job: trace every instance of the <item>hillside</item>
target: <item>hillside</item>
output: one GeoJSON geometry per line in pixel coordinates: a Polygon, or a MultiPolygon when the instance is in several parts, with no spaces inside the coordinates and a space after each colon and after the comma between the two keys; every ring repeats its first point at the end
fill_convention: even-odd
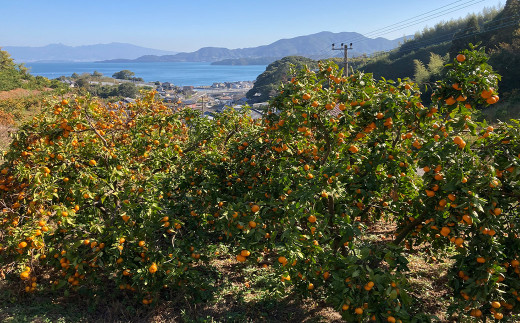
{"type": "Polygon", "coordinates": [[[6,46],[3,48],[10,53],[15,61],[20,62],[53,61],[64,61],[87,62],[119,58],[130,59],[134,59],[144,55],[159,55],[174,54],[174,52],[160,50],[142,47],[130,44],[113,42],[115,43],[78,46],[68,46],[61,44],[51,44],[46,46],[36,47],[14,46],[6,46]]]}
{"type": "Polygon", "coordinates": [[[461,50],[468,48],[469,43],[475,44],[479,43],[484,46],[491,57],[490,62],[502,77],[503,82],[500,83],[501,90],[507,92],[520,87],[517,80],[520,79],[520,69],[516,68],[514,63],[519,59],[518,49],[520,40],[520,0],[508,0],[503,10],[489,9],[479,14],[460,19],[442,23],[415,35],[413,39],[406,42],[394,50],[382,55],[367,60],[358,64],[357,68],[373,74],[377,77],[383,76],[388,79],[393,79],[409,77],[413,79],[416,72],[416,61],[427,64],[432,53],[442,57],[449,53],[452,59],[461,50]]]}
{"type": "Polygon", "coordinates": [[[59,88],[64,87],[64,84],[56,80],[50,80],[44,77],[31,75],[23,65],[15,63],[13,59],[8,52],[0,48],[0,91],[7,91],[19,88],[34,90],[40,90],[44,88],[59,88]]]}
{"type": "Polygon", "coordinates": [[[267,101],[268,99],[276,94],[281,82],[287,80],[290,69],[291,66],[295,66],[298,70],[306,66],[310,68],[317,68],[317,62],[308,58],[300,56],[289,56],[276,61],[268,65],[265,71],[260,75],[258,77],[253,88],[247,92],[246,97],[252,102],[260,102],[267,101]]]}
{"type": "Polygon", "coordinates": [[[396,49],[378,56],[366,59],[353,60],[352,66],[356,69],[373,74],[376,78],[396,79],[409,77],[420,84],[423,91],[423,99],[428,102],[435,79],[442,75],[442,66],[452,60],[459,51],[468,48],[470,43],[485,47],[487,53],[490,57],[489,62],[501,77],[499,84],[501,98],[499,103],[483,111],[485,118],[491,121],[519,118],[520,113],[520,71],[518,67],[520,63],[520,0],[508,0],[502,9],[487,9],[481,13],[456,20],[442,23],[415,35],[413,39],[406,42],[396,49]]]}
{"type": "MultiPolygon", "coordinates": [[[[296,55],[316,59],[327,57],[333,54],[341,55],[338,53],[333,53],[330,49],[332,43],[350,42],[355,40],[351,54],[354,55],[368,54],[392,49],[398,46],[403,41],[403,37],[392,40],[381,38],[372,39],[355,32],[343,32],[339,33],[325,32],[319,33],[287,39],[282,39],[267,45],[249,48],[231,49],[216,47],[205,47],[190,53],[180,53],[173,55],[165,55],[161,56],[153,55],[149,55],[143,56],[131,61],[136,62],[183,62],[187,61],[196,62],[214,62],[233,59],[250,58],[263,58],[267,57],[273,59],[296,55]]],[[[121,62],[130,60],[110,60],[110,62],[121,62]]]]}

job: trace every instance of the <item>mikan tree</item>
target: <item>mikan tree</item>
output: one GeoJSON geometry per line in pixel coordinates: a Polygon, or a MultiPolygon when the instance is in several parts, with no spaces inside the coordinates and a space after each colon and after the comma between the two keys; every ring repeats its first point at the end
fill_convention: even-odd
{"type": "MultiPolygon", "coordinates": [[[[242,128],[249,126],[249,121],[243,122],[244,116],[236,113],[226,113],[213,123],[190,110],[172,111],[156,100],[153,92],[132,104],[106,104],[83,97],[59,102],[47,102],[42,114],[18,130],[2,165],[0,177],[0,200],[2,215],[0,223],[0,256],[7,272],[19,271],[29,293],[37,288],[39,281],[34,269],[39,266],[46,270],[57,269],[59,274],[51,279],[56,288],[78,288],[83,285],[94,287],[107,282],[117,289],[136,291],[145,304],[151,302],[155,293],[166,284],[182,284],[197,275],[190,268],[201,259],[200,251],[205,245],[203,233],[211,218],[202,210],[199,196],[204,194],[192,188],[214,177],[211,171],[220,171],[219,167],[196,168],[201,163],[220,164],[220,150],[231,137],[239,135],[242,128]]],[[[207,196],[215,198],[215,190],[207,196]]]]}
{"type": "Polygon", "coordinates": [[[199,288],[208,288],[198,279],[213,247],[222,242],[230,247],[239,263],[269,266],[280,276],[280,291],[291,285],[294,292],[317,298],[325,297],[349,321],[373,320],[391,322],[432,319],[427,313],[418,313],[408,292],[408,249],[422,248],[437,256],[450,250],[456,261],[448,273],[455,298],[450,310],[454,313],[499,319],[519,312],[518,213],[518,122],[491,127],[474,121],[478,108],[495,103],[498,76],[492,71],[482,50],[465,50],[448,66],[445,78],[437,83],[430,108],[422,105],[419,88],[409,80],[375,81],[371,75],[357,72],[346,79],[333,63],[322,63],[317,71],[301,70],[283,86],[263,118],[256,120],[230,109],[210,121],[193,110],[171,111],[155,100],[152,93],[130,105],[107,105],[83,98],[51,104],[37,119],[21,128],[5,157],[0,179],[3,214],[0,256],[11,272],[17,272],[29,292],[36,287],[34,268],[58,268],[57,287],[78,286],[107,280],[116,288],[136,291],[145,305],[157,298],[158,290],[191,284],[199,288]],[[368,238],[371,222],[386,221],[394,231],[376,242],[368,238]]]}

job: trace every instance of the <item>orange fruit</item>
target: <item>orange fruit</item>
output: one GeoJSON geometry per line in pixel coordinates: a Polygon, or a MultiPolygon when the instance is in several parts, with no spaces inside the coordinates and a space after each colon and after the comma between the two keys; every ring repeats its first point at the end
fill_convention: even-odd
{"type": "Polygon", "coordinates": [[[278,258],[278,262],[282,264],[286,264],[287,263],[287,259],[283,256],[281,256],[278,258]]]}
{"type": "Polygon", "coordinates": [[[315,223],[317,219],[316,216],[312,215],[311,214],[308,218],[308,221],[312,223],[315,223]]]}
{"type": "Polygon", "coordinates": [[[260,207],[259,206],[255,204],[256,205],[251,206],[251,211],[255,213],[259,211],[260,209],[260,207]]]}
{"type": "Polygon", "coordinates": [[[240,262],[244,262],[246,259],[246,257],[245,257],[240,254],[236,256],[236,260],[240,262]]]}
{"type": "Polygon", "coordinates": [[[363,314],[363,309],[359,307],[355,309],[355,313],[359,315],[363,314]]]}
{"type": "Polygon", "coordinates": [[[455,136],[453,139],[454,143],[458,145],[460,145],[463,141],[463,139],[459,136],[455,136]]]}
{"type": "Polygon", "coordinates": [[[466,60],[466,56],[462,54],[458,54],[456,57],[457,61],[462,63],[463,62],[466,60]]]}
{"type": "Polygon", "coordinates": [[[481,264],[486,262],[485,258],[483,257],[479,257],[475,260],[479,263],[481,263],[481,264]]]}
{"type": "Polygon", "coordinates": [[[149,267],[149,271],[152,275],[153,274],[157,271],[158,268],[155,262],[149,267]]]}
{"type": "Polygon", "coordinates": [[[486,102],[489,104],[494,104],[499,101],[499,97],[496,95],[491,96],[490,98],[486,99],[486,102]]]}
{"type": "Polygon", "coordinates": [[[457,102],[456,99],[451,96],[452,97],[447,98],[445,101],[446,104],[448,105],[452,105],[456,103],[457,102]]]}
{"type": "Polygon", "coordinates": [[[246,257],[250,256],[250,251],[243,249],[245,250],[242,250],[240,254],[244,257],[246,257]]]}
{"type": "Polygon", "coordinates": [[[90,160],[89,163],[90,166],[96,166],[97,164],[98,163],[94,160],[90,160]]]}
{"type": "Polygon", "coordinates": [[[357,153],[359,150],[359,148],[353,145],[352,144],[349,148],[349,151],[353,153],[357,153]]]}
{"type": "Polygon", "coordinates": [[[493,94],[493,90],[491,87],[490,89],[484,90],[481,92],[481,96],[483,99],[487,99],[491,98],[491,97],[493,94]]]}

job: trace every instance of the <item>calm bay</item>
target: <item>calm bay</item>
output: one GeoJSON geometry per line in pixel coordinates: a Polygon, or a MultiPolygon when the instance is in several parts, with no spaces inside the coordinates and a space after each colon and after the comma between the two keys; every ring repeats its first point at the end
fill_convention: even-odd
{"type": "Polygon", "coordinates": [[[74,73],[80,74],[87,73],[91,74],[95,71],[102,73],[105,76],[111,77],[114,73],[125,69],[134,72],[136,77],[141,77],[147,82],[152,82],[156,81],[165,82],[170,82],[178,86],[207,86],[219,82],[254,81],[261,73],[265,71],[266,65],[229,66],[231,65],[212,65],[208,62],[169,62],[137,63],[133,62],[115,63],[77,62],[50,63],[25,63],[25,66],[29,68],[31,74],[38,76],[43,76],[52,79],[62,76],[70,76],[74,73]]]}

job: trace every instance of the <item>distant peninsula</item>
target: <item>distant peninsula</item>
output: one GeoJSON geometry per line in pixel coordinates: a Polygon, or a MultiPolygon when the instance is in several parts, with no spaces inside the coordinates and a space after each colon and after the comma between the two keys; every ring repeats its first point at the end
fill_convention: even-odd
{"type": "Polygon", "coordinates": [[[228,65],[235,66],[256,65],[267,65],[281,58],[282,57],[261,57],[259,58],[249,58],[227,59],[219,61],[213,62],[212,61],[211,65],[228,65]]]}

